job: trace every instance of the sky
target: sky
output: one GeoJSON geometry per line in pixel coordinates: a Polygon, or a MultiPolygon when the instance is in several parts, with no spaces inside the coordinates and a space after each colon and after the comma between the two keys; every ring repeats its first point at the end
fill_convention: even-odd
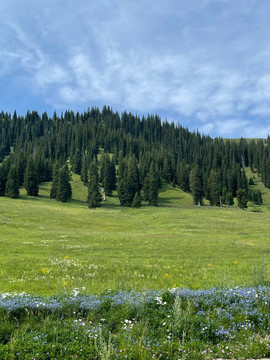
{"type": "Polygon", "coordinates": [[[35,110],[42,114],[45,110],[50,116],[55,111],[60,114],[66,110],[83,112],[93,106],[102,109],[105,104],[120,113],[124,111],[139,115],[158,114],[162,119],[178,123],[192,131],[197,129],[203,134],[227,138],[252,137],[266,138],[270,130],[270,0],[64,0],[0,0],[0,111],[25,115],[28,110],[35,110]]]}

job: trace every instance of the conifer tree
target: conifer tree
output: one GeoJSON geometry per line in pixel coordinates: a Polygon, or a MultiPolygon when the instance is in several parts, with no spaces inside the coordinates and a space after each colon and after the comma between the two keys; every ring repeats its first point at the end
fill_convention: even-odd
{"type": "Polygon", "coordinates": [[[128,205],[131,206],[131,204],[136,193],[137,192],[139,192],[140,188],[139,172],[135,156],[131,156],[128,160],[127,165],[127,175],[126,182],[127,180],[128,198],[128,205]]]}
{"type": "Polygon", "coordinates": [[[248,184],[252,186],[253,184],[254,186],[254,181],[252,177],[250,177],[249,180],[248,184]]]}
{"type": "Polygon", "coordinates": [[[191,170],[190,177],[190,187],[193,199],[194,204],[198,205],[202,205],[203,203],[203,188],[202,179],[198,166],[191,170]]]}
{"type": "Polygon", "coordinates": [[[142,188],[144,195],[144,200],[147,201],[149,206],[157,206],[158,204],[158,176],[154,162],[152,162],[150,168],[149,172],[146,177],[144,181],[143,188],[142,188]]]}
{"type": "Polygon", "coordinates": [[[12,164],[10,168],[7,179],[5,191],[5,196],[7,197],[14,198],[18,198],[19,196],[19,181],[18,170],[16,166],[16,165],[12,164]]]}
{"type": "Polygon", "coordinates": [[[116,186],[116,182],[115,167],[113,162],[111,161],[107,161],[106,164],[105,168],[103,184],[104,186],[104,190],[106,195],[111,196],[113,190],[115,190],[116,186]]]}
{"type": "Polygon", "coordinates": [[[97,176],[93,173],[94,174],[90,175],[88,185],[88,196],[87,200],[88,204],[88,207],[93,209],[100,206],[101,198],[101,194],[100,196],[98,181],[97,176]]]}
{"type": "Polygon", "coordinates": [[[31,155],[28,160],[24,176],[24,186],[27,192],[27,195],[34,196],[38,196],[39,188],[38,183],[39,185],[39,178],[36,164],[34,159],[31,155]]]}
{"type": "Polygon", "coordinates": [[[81,174],[82,164],[82,160],[81,153],[79,149],[76,149],[76,150],[72,165],[72,170],[75,174],[79,174],[79,175],[81,174]]]}
{"type": "Polygon", "coordinates": [[[228,191],[226,194],[226,203],[228,206],[233,205],[234,205],[234,201],[233,197],[232,192],[228,191]]]}
{"type": "Polygon", "coordinates": [[[260,190],[258,190],[257,200],[257,204],[260,205],[264,204],[263,203],[262,194],[260,190]]]}
{"type": "Polygon", "coordinates": [[[237,190],[237,198],[238,206],[240,209],[244,209],[247,208],[248,197],[247,196],[247,192],[246,190],[241,188],[237,190]]]}
{"type": "Polygon", "coordinates": [[[0,164],[0,196],[4,196],[5,195],[5,191],[7,179],[7,175],[8,175],[4,166],[3,165],[1,166],[0,164]]]}
{"type": "Polygon", "coordinates": [[[83,159],[81,174],[81,179],[85,187],[86,186],[88,185],[88,168],[87,159],[85,156],[83,159]]]}
{"type": "Polygon", "coordinates": [[[53,169],[53,179],[50,194],[50,198],[56,198],[57,194],[58,183],[59,177],[59,171],[60,167],[58,162],[55,162],[53,169]]]}
{"type": "Polygon", "coordinates": [[[88,196],[87,200],[89,209],[90,208],[95,208],[99,206],[100,206],[101,198],[98,181],[98,167],[97,162],[95,157],[94,160],[90,163],[89,172],[88,191],[88,196]]]}
{"type": "Polygon", "coordinates": [[[117,188],[119,200],[121,206],[130,206],[130,198],[128,186],[127,177],[127,168],[125,168],[125,171],[122,177],[120,178],[119,176],[118,184],[118,188],[117,188]]]}
{"type": "Polygon", "coordinates": [[[113,161],[110,160],[110,157],[108,153],[106,154],[103,153],[100,160],[100,180],[104,189],[106,195],[111,196],[113,190],[115,190],[116,186],[116,182],[115,167],[113,161]]]}
{"type": "Polygon", "coordinates": [[[72,190],[70,182],[71,178],[70,170],[69,169],[67,164],[64,165],[64,166],[59,169],[56,193],[56,197],[55,198],[57,201],[66,202],[72,197],[72,190]]]}
{"type": "Polygon", "coordinates": [[[210,202],[210,205],[218,206],[220,203],[220,198],[221,194],[220,187],[220,182],[217,171],[216,171],[212,169],[210,172],[208,179],[208,198],[210,202]]]}
{"type": "Polygon", "coordinates": [[[133,208],[137,208],[141,207],[141,198],[139,194],[138,193],[137,191],[132,202],[131,207],[133,208]]]}

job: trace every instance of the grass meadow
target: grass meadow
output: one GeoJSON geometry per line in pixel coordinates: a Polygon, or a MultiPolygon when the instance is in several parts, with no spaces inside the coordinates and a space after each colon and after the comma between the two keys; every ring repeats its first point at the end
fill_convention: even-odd
{"type": "Polygon", "coordinates": [[[269,276],[270,232],[270,192],[261,184],[259,175],[248,173],[255,181],[254,188],[262,190],[264,203],[261,207],[250,204],[248,210],[239,210],[237,206],[220,208],[207,206],[193,206],[191,195],[164,183],[159,196],[159,206],[155,208],[144,205],[139,209],[121,208],[115,194],[95,210],[88,209],[86,201],[87,193],[78,176],[73,174],[73,199],[67,203],[59,203],[49,198],[50,183],[41,184],[38,198],[29,197],[22,188],[19,199],[0,198],[0,317],[0,359],[8,359],[143,359],[188,359],[241,358],[270,356],[269,276]]]}
{"type": "Polygon", "coordinates": [[[267,205],[261,206],[266,211],[244,211],[237,208],[198,207],[193,205],[190,195],[165,184],[160,194],[160,206],[156,208],[145,206],[139,209],[120,208],[116,195],[102,204],[101,208],[89,210],[86,203],[87,192],[76,175],[73,175],[73,200],[65,204],[49,199],[50,184],[42,184],[40,188],[40,196],[36,198],[26,196],[22,188],[20,199],[14,200],[0,197],[0,286],[2,291],[7,292],[25,291],[32,294],[49,295],[84,286],[88,292],[96,293],[109,289],[141,290],[146,289],[160,289],[176,287],[184,287],[195,289],[223,286],[253,285],[268,278],[267,265],[269,258],[270,223],[267,205]]]}

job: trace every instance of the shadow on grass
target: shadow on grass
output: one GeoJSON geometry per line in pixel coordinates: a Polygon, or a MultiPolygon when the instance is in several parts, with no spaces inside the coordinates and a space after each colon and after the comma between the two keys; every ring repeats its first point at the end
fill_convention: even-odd
{"type": "Polygon", "coordinates": [[[72,199],[67,202],[70,203],[82,206],[82,205],[87,207],[87,202],[82,200],[72,198],[72,199]]]}
{"type": "Polygon", "coordinates": [[[31,196],[29,195],[21,195],[20,194],[19,199],[26,201],[41,201],[45,199],[48,200],[50,200],[50,196],[46,195],[31,196]]]}

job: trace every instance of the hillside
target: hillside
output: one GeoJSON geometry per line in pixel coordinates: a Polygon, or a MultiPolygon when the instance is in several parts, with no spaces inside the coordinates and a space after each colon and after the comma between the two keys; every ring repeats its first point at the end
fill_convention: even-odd
{"type": "MultiPolygon", "coordinates": [[[[51,294],[83,287],[89,292],[99,292],[106,289],[157,289],[171,287],[206,288],[204,287],[250,284],[266,281],[269,275],[266,270],[267,256],[269,250],[268,237],[270,226],[267,199],[261,208],[264,212],[243,211],[235,207],[223,208],[204,206],[198,207],[193,205],[191,195],[164,183],[160,191],[160,207],[150,207],[143,204],[142,209],[133,209],[119,206],[119,200],[115,193],[100,208],[93,210],[89,209],[86,202],[87,188],[83,186],[79,176],[73,174],[73,199],[66,203],[57,202],[49,197],[51,183],[41,184],[39,197],[28,197],[22,188],[19,199],[0,198],[1,212],[1,233],[0,254],[1,268],[0,285],[3,292],[24,291],[36,294],[51,294]]],[[[265,189],[265,200],[269,195],[269,190],[265,189]]]]}
{"type": "MultiPolygon", "coordinates": [[[[174,188],[178,187],[186,193],[191,193],[194,204],[210,203],[211,206],[232,205],[236,197],[240,208],[246,208],[248,199],[248,180],[245,169],[249,168],[260,175],[262,183],[268,188],[270,187],[270,173],[269,138],[265,140],[224,140],[220,138],[213,139],[198,132],[192,132],[180,125],[163,121],[156,115],[149,115],[141,118],[132,114],[114,112],[110,107],[104,106],[101,112],[98,108],[89,108],[87,112],[74,114],[71,110],[59,116],[55,113],[51,119],[45,112],[41,115],[34,111],[23,116],[13,115],[1,112],[0,117],[0,130],[2,134],[0,138],[0,195],[16,199],[19,195],[19,187],[24,185],[29,195],[34,196],[38,195],[38,184],[52,181],[54,185],[50,196],[60,201],[67,201],[70,197],[70,188],[67,182],[69,169],[81,177],[84,184],[91,186],[88,190],[88,202],[90,207],[97,207],[100,201],[99,188],[102,187],[107,196],[117,189],[120,205],[130,207],[136,199],[136,207],[142,200],[153,206],[157,205],[158,192],[162,194],[161,186],[164,182],[172,184],[174,188]]],[[[257,186],[256,197],[261,203],[261,192],[257,186]]]]}

